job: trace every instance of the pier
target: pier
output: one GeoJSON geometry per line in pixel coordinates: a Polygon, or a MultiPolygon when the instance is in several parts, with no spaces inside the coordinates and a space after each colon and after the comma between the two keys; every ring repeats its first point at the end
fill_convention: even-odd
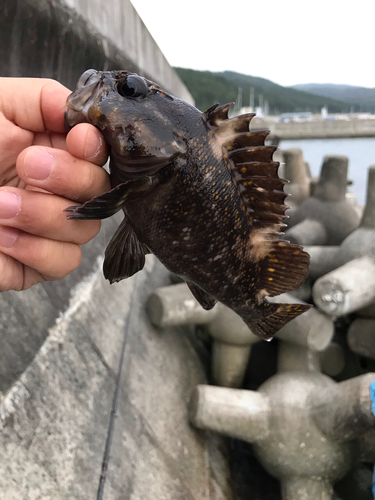
{"type": "Polygon", "coordinates": [[[279,122],[268,117],[260,118],[256,118],[252,121],[253,129],[266,128],[271,130],[271,139],[276,137],[280,140],[335,138],[375,137],[375,119],[352,119],[344,120],[340,119],[334,120],[322,120],[279,122]]]}

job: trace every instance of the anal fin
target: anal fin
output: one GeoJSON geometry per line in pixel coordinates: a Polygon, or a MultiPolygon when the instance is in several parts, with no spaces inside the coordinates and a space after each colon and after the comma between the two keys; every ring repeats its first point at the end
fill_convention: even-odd
{"type": "Polygon", "coordinates": [[[205,310],[209,310],[213,308],[217,301],[216,299],[208,294],[199,287],[193,283],[189,281],[188,280],[187,284],[190,290],[196,299],[205,310]]]}
{"type": "Polygon", "coordinates": [[[253,321],[245,321],[248,326],[254,334],[265,340],[271,339],[283,326],[296,317],[310,309],[312,305],[306,304],[271,304],[267,303],[267,310],[272,313],[253,321]]]}
{"type": "Polygon", "coordinates": [[[139,241],[131,225],[126,216],[125,217],[113,236],[105,251],[105,258],[103,266],[104,277],[109,280],[111,284],[131,276],[142,269],[145,263],[145,255],[149,252],[148,248],[139,241]]]}

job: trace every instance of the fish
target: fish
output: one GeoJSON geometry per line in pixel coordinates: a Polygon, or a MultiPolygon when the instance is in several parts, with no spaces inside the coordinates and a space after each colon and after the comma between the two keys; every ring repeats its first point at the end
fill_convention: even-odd
{"type": "Polygon", "coordinates": [[[85,71],[78,81],[76,90],[67,98],[65,121],[67,131],[79,123],[90,123],[101,131],[110,149],[110,170],[111,190],[81,205],[68,207],[69,219],[104,219],[123,209],[124,217],[106,249],[103,269],[105,278],[113,283],[132,276],[144,267],[146,254],[152,253],[173,273],[181,277],[204,309],[209,310],[219,301],[235,311],[255,334],[267,340],[289,321],[309,309],[309,305],[271,302],[266,299],[298,288],[308,275],[309,255],[300,247],[281,239],[286,210],[284,186],[288,181],[278,177],[279,163],[272,160],[276,147],[264,145],[269,131],[250,131],[250,123],[255,114],[246,114],[229,118],[228,113],[233,104],[214,105],[204,112],[163,90],[160,86],[140,75],[123,70],[99,71],[93,69],[85,71]]]}

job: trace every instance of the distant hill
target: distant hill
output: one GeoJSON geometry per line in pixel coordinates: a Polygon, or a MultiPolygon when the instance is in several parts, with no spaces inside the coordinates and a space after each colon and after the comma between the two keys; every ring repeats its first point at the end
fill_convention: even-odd
{"type": "Polygon", "coordinates": [[[238,88],[242,88],[242,106],[249,106],[250,88],[254,88],[255,105],[258,105],[260,93],[264,101],[268,101],[270,114],[278,114],[286,112],[297,112],[310,111],[318,114],[323,106],[327,106],[330,113],[341,112],[349,112],[351,107],[348,103],[327,97],[319,96],[289,87],[280,86],[268,80],[230,71],[218,72],[200,71],[177,67],[175,69],[193,96],[197,107],[202,110],[206,110],[215,103],[223,104],[237,100],[238,88]]]}
{"type": "Polygon", "coordinates": [[[317,95],[324,96],[340,100],[351,104],[355,107],[354,111],[370,112],[375,113],[375,88],[368,88],[355,86],[334,84],[315,84],[300,84],[292,86],[291,88],[311,93],[317,95]]]}

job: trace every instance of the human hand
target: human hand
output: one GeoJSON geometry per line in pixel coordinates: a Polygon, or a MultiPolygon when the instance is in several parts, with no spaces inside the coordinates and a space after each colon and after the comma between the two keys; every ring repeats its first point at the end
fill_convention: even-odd
{"type": "Polygon", "coordinates": [[[44,79],[12,78],[0,78],[0,291],[11,290],[24,290],[40,282],[59,279],[67,275],[79,265],[81,258],[80,246],[93,238],[100,229],[100,221],[69,221],[63,210],[72,205],[72,201],[82,203],[110,189],[109,176],[101,167],[107,160],[106,146],[100,131],[88,124],[79,124],[66,135],[64,127],[64,113],[66,98],[71,92],[56,81],[44,79]]]}

